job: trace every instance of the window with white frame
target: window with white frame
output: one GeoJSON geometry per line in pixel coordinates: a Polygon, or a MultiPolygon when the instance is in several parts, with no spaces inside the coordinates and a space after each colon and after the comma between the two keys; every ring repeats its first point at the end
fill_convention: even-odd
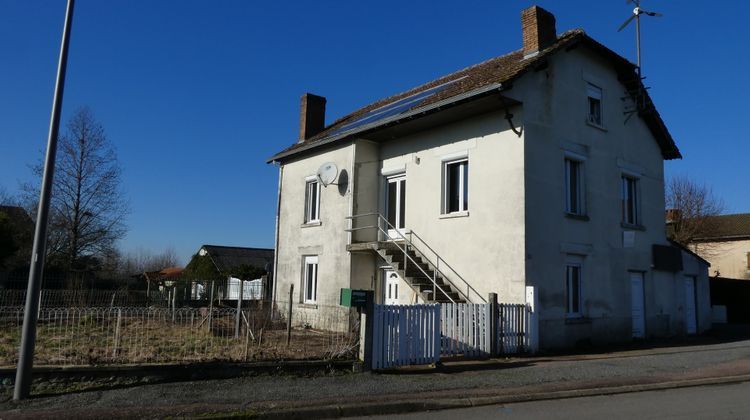
{"type": "Polygon", "coordinates": [[[316,178],[311,180],[307,180],[306,184],[305,207],[305,215],[304,222],[309,223],[320,222],[320,184],[316,178]]]}
{"type": "Polygon", "coordinates": [[[303,303],[316,303],[317,301],[318,268],[318,256],[304,256],[303,275],[303,303]]]}
{"type": "Polygon", "coordinates": [[[444,172],[443,177],[444,182],[443,191],[444,200],[443,207],[443,213],[446,214],[468,211],[468,158],[461,159],[444,162],[443,169],[444,172]]]}
{"type": "Polygon", "coordinates": [[[591,124],[598,126],[603,126],[602,117],[602,102],[603,94],[601,88],[591,83],[587,83],[588,109],[588,114],[587,121],[591,124]]]}
{"type": "Polygon", "coordinates": [[[640,221],[638,211],[638,184],[639,186],[638,178],[628,175],[622,175],[622,195],[621,199],[622,207],[622,222],[631,225],[638,225],[640,221]]]}
{"type": "Polygon", "coordinates": [[[583,162],[566,156],[565,161],[565,207],[567,213],[577,215],[584,215],[584,191],[583,168],[583,162]]]}
{"type": "Polygon", "coordinates": [[[582,258],[575,256],[569,256],[566,265],[566,296],[567,300],[566,305],[566,315],[573,317],[580,316],[582,315],[581,306],[582,272],[582,258]]]}

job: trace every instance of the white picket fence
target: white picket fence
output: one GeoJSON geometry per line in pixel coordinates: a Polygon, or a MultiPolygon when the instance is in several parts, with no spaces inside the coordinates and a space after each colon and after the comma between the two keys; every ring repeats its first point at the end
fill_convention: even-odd
{"type": "Polygon", "coordinates": [[[385,369],[398,366],[435,363],[442,357],[462,356],[469,358],[505,354],[516,354],[526,352],[531,348],[530,338],[531,306],[524,304],[497,304],[494,319],[493,315],[492,304],[450,303],[423,305],[374,305],[373,344],[373,369],[385,369]]]}
{"type": "Polygon", "coordinates": [[[373,369],[385,369],[398,366],[435,363],[439,361],[441,344],[440,339],[440,305],[374,305],[373,346],[373,369]]]}

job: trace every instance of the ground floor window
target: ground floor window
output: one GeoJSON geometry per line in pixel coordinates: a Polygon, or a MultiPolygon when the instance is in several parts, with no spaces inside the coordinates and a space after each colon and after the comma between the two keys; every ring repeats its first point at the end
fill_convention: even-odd
{"type": "Polygon", "coordinates": [[[567,300],[566,307],[566,315],[572,317],[582,316],[581,306],[582,272],[582,262],[580,257],[569,257],[566,266],[566,296],[567,300]]]}
{"type": "Polygon", "coordinates": [[[303,303],[316,303],[317,301],[318,266],[318,256],[304,256],[303,279],[303,303]]]}

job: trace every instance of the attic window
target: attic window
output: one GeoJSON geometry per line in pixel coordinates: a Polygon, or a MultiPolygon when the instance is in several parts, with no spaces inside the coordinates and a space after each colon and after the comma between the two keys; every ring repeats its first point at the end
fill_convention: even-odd
{"type": "Polygon", "coordinates": [[[593,125],[600,127],[603,125],[602,120],[602,98],[603,96],[601,88],[591,83],[587,83],[588,109],[588,113],[587,122],[593,125]]]}

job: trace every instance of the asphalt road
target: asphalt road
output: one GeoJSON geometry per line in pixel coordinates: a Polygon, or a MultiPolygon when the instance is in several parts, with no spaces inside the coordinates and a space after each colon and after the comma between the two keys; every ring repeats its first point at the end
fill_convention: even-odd
{"type": "Polygon", "coordinates": [[[743,419],[750,418],[750,383],[674,389],[602,396],[540,401],[494,406],[490,406],[393,416],[384,416],[379,418],[400,419],[461,420],[494,418],[501,419],[603,419],[732,419],[743,419]]]}
{"type": "Polygon", "coordinates": [[[0,395],[0,419],[21,418],[43,419],[78,418],[155,418],[189,416],[198,413],[242,412],[249,410],[261,412],[317,406],[376,403],[398,404],[399,400],[442,400],[450,398],[469,398],[526,393],[543,393],[571,389],[587,389],[750,374],[750,340],[625,351],[597,355],[524,358],[448,364],[443,371],[424,369],[405,370],[399,373],[361,374],[303,377],[287,375],[265,375],[227,379],[155,384],[72,392],[51,388],[52,394],[43,395],[18,403],[11,402],[11,389],[6,387],[0,395]]]}

